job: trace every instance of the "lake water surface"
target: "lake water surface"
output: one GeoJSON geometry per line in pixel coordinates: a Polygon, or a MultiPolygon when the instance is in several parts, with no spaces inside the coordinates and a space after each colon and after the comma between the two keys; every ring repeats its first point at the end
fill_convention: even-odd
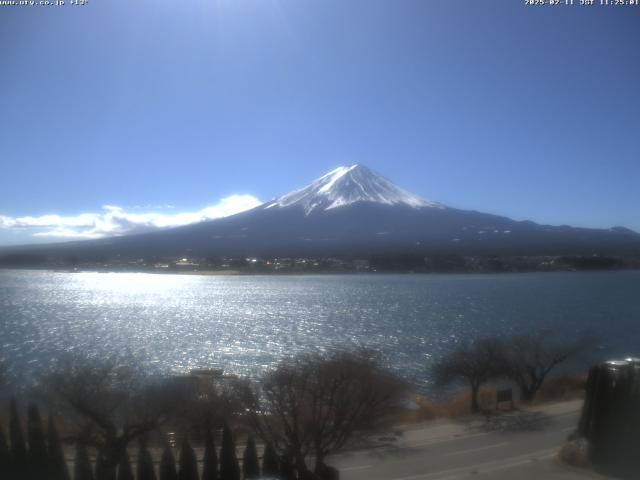
{"type": "Polygon", "coordinates": [[[55,367],[60,360],[72,355],[96,357],[131,356],[143,370],[182,371],[198,367],[222,367],[229,372],[254,374],[288,355],[320,348],[365,346],[377,350],[391,367],[424,386],[428,379],[427,368],[432,359],[452,349],[461,340],[489,335],[552,329],[569,338],[586,331],[602,335],[600,356],[640,355],[640,272],[429,275],[203,276],[127,273],[62,273],[38,271],[0,270],[0,360],[7,362],[15,375],[26,376],[55,367]]]}

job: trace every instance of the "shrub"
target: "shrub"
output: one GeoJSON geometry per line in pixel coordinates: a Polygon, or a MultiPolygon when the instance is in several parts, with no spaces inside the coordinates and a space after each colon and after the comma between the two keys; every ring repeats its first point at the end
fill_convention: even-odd
{"type": "Polygon", "coordinates": [[[275,476],[279,475],[280,471],[279,460],[275,451],[271,443],[266,443],[263,455],[262,471],[264,476],[275,476]]]}
{"type": "Polygon", "coordinates": [[[240,480],[240,470],[236,454],[236,448],[229,425],[225,425],[223,431],[222,444],[220,456],[220,480],[240,480]]]}
{"type": "Polygon", "coordinates": [[[204,460],[202,480],[219,480],[218,467],[218,461],[214,439],[211,430],[207,428],[205,443],[204,460]]]}
{"type": "Polygon", "coordinates": [[[558,454],[559,461],[575,467],[585,468],[591,466],[588,458],[586,442],[583,440],[578,440],[576,441],[572,441],[564,445],[560,450],[558,454]]]}
{"type": "Polygon", "coordinates": [[[48,427],[48,451],[47,451],[50,474],[51,478],[55,480],[69,480],[70,478],[64,455],[64,451],[57,429],[53,420],[52,416],[49,416],[48,427]]]}
{"type": "Polygon", "coordinates": [[[118,480],[135,480],[134,477],[129,456],[126,450],[125,450],[121,457],[118,467],[118,480]]]}
{"type": "Polygon", "coordinates": [[[94,480],[94,477],[91,462],[85,445],[79,442],[76,447],[76,452],[74,468],[74,480],[94,480]]]}
{"type": "Polygon", "coordinates": [[[138,455],[137,468],[137,480],[156,480],[156,476],[152,457],[149,451],[146,446],[146,442],[144,438],[140,438],[138,455]]]}
{"type": "Polygon", "coordinates": [[[10,403],[10,425],[9,429],[11,462],[10,470],[18,479],[22,476],[26,476],[27,462],[27,451],[26,444],[20,420],[17,404],[14,398],[10,403]]]}
{"type": "Polygon", "coordinates": [[[179,462],[179,467],[178,480],[198,480],[198,471],[196,454],[191,446],[187,437],[185,435],[181,448],[179,462]]]}
{"type": "Polygon", "coordinates": [[[253,437],[249,436],[245,449],[243,457],[243,476],[245,480],[256,479],[260,477],[260,472],[259,463],[256,446],[253,437]]]}
{"type": "Polygon", "coordinates": [[[160,468],[160,480],[178,480],[174,455],[171,447],[167,445],[164,450],[161,457],[160,468]]]}

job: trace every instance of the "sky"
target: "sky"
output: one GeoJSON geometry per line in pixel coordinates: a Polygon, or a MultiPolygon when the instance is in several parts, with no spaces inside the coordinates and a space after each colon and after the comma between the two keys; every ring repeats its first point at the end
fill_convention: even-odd
{"type": "Polygon", "coordinates": [[[488,0],[192,0],[184,3],[165,0],[89,0],[84,6],[68,2],[63,6],[0,6],[0,125],[0,245],[92,238],[182,224],[232,214],[291,191],[341,165],[364,164],[420,196],[448,205],[550,224],[608,228],[621,225],[640,231],[640,6],[525,6],[522,0],[488,0]]]}

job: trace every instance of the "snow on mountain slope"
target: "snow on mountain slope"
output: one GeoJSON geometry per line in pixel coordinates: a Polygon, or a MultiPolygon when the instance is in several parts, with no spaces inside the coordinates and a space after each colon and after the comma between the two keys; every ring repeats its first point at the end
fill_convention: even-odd
{"type": "Polygon", "coordinates": [[[279,208],[295,206],[301,206],[307,215],[315,211],[324,211],[359,202],[368,202],[389,205],[403,205],[415,208],[433,208],[444,209],[442,205],[419,197],[397,186],[384,177],[361,165],[339,167],[316,180],[307,186],[303,188],[282,196],[267,204],[264,208],[279,208]]]}

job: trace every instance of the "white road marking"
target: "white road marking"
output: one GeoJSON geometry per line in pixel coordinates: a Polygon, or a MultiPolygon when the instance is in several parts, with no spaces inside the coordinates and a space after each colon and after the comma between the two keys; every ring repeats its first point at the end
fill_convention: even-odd
{"type": "Polygon", "coordinates": [[[420,474],[416,475],[401,477],[397,477],[390,480],[415,480],[422,479],[426,478],[425,475],[431,475],[429,474],[420,474]]]}
{"type": "Polygon", "coordinates": [[[418,443],[408,443],[403,446],[407,447],[419,447],[431,445],[439,443],[443,443],[447,442],[472,438],[489,435],[494,432],[482,432],[484,433],[468,434],[462,434],[455,436],[440,437],[418,443]]]}
{"type": "Polygon", "coordinates": [[[470,453],[481,451],[489,449],[502,447],[508,445],[507,441],[502,443],[490,445],[485,446],[471,449],[463,450],[444,454],[444,456],[452,456],[470,453]]]}
{"type": "Polygon", "coordinates": [[[360,466],[356,466],[340,468],[340,472],[349,471],[362,470],[366,469],[373,468],[373,465],[364,465],[360,466]]]}

